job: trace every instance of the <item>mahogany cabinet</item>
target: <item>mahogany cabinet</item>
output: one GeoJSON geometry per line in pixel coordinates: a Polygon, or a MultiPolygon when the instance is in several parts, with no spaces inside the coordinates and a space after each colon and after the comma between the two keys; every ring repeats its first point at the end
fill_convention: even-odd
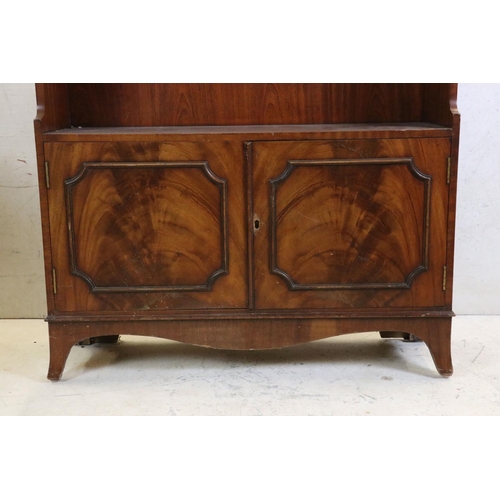
{"type": "Polygon", "coordinates": [[[204,346],[229,349],[261,349],[276,348],[347,333],[379,330],[383,337],[415,335],[428,345],[439,373],[448,377],[452,372],[450,348],[454,229],[459,123],[456,107],[457,84],[37,84],[38,115],[35,124],[44,243],[50,344],[49,379],[59,380],[72,345],[89,338],[113,338],[126,334],[156,336],[204,346]]]}

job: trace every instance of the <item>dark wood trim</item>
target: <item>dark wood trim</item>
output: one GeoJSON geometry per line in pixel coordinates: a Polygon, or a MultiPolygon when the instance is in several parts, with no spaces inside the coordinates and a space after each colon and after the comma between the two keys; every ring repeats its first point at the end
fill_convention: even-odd
{"type": "Polygon", "coordinates": [[[282,278],[290,291],[321,290],[387,289],[410,289],[415,278],[420,274],[428,270],[429,239],[431,187],[431,176],[423,173],[417,168],[413,158],[408,157],[404,158],[380,158],[346,159],[308,160],[289,160],[284,171],[277,177],[269,181],[270,190],[269,201],[269,250],[270,272],[282,278]],[[331,283],[302,284],[298,283],[286,272],[278,267],[277,258],[277,238],[276,191],[277,185],[283,183],[291,174],[295,168],[312,166],[337,167],[344,166],[399,165],[406,165],[413,176],[424,183],[424,212],[423,216],[424,224],[422,242],[422,263],[409,273],[404,282],[400,283],[351,283],[347,284],[331,283]]]}
{"type": "Polygon", "coordinates": [[[229,273],[228,226],[227,197],[227,181],[217,176],[210,168],[208,162],[191,161],[187,162],[84,162],[75,177],[65,180],[65,195],[68,226],[69,250],[71,273],[86,282],[91,293],[121,293],[154,292],[210,292],[216,280],[220,277],[229,273]],[[179,285],[149,286],[142,285],[132,286],[98,286],[92,278],[78,267],[75,240],[73,206],[73,188],[83,180],[90,170],[123,169],[140,169],[142,168],[201,168],[210,182],[218,187],[220,194],[221,229],[221,254],[222,258],[221,267],[213,272],[207,279],[204,284],[194,285],[179,285]]]}

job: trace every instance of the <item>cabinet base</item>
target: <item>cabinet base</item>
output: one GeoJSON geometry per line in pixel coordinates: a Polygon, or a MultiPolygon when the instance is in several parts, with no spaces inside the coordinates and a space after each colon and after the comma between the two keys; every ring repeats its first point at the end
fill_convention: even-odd
{"type": "Polygon", "coordinates": [[[344,334],[375,331],[387,332],[407,332],[421,339],[428,346],[438,372],[445,377],[451,376],[453,372],[451,356],[451,317],[440,318],[349,318],[327,319],[246,319],[239,320],[127,321],[49,322],[50,360],[48,378],[55,381],[61,378],[67,358],[72,347],[83,340],[95,337],[126,335],[137,335],[158,337],[196,345],[223,349],[250,350],[279,348],[344,334]]]}

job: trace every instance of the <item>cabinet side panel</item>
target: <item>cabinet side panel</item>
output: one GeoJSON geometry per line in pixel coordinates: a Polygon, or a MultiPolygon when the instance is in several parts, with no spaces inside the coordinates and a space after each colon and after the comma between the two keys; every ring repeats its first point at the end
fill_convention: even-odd
{"type": "Polygon", "coordinates": [[[424,84],[424,90],[423,113],[423,120],[428,122],[450,127],[454,126],[454,112],[453,108],[456,103],[457,91],[457,84],[443,83],[438,83],[434,84],[424,84]]]}
{"type": "Polygon", "coordinates": [[[41,132],[47,132],[70,127],[70,113],[68,95],[68,89],[67,84],[38,83],[36,86],[37,108],[37,115],[36,120],[41,122],[41,132]]]}
{"type": "Polygon", "coordinates": [[[449,196],[448,217],[448,224],[447,261],[448,273],[447,280],[446,303],[451,309],[453,296],[454,259],[455,237],[456,215],[457,192],[458,174],[459,147],[460,137],[460,124],[461,118],[457,108],[457,84],[452,84],[452,90],[450,104],[453,120],[451,146],[451,155],[449,196]]]}
{"type": "Polygon", "coordinates": [[[43,244],[45,277],[46,291],[48,314],[53,314],[54,310],[54,301],[52,275],[52,254],[51,243],[50,222],[48,204],[48,191],[46,181],[45,158],[42,137],[42,126],[40,120],[35,120],[34,124],[36,148],[38,176],[39,195],[41,216],[43,244]]]}

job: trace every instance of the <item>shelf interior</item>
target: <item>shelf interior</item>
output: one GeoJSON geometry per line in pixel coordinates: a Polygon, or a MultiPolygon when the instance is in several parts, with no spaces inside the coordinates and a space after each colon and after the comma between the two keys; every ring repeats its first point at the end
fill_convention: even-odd
{"type": "Polygon", "coordinates": [[[450,103],[456,90],[452,84],[396,83],[346,84],[333,83],[293,84],[235,84],[229,83],[183,84],[73,83],[69,84],[38,84],[37,89],[48,115],[42,118],[44,132],[82,127],[104,129],[120,127],[215,127],[348,125],[420,123],[423,129],[428,124],[447,127],[452,127],[452,115],[450,103]]]}

